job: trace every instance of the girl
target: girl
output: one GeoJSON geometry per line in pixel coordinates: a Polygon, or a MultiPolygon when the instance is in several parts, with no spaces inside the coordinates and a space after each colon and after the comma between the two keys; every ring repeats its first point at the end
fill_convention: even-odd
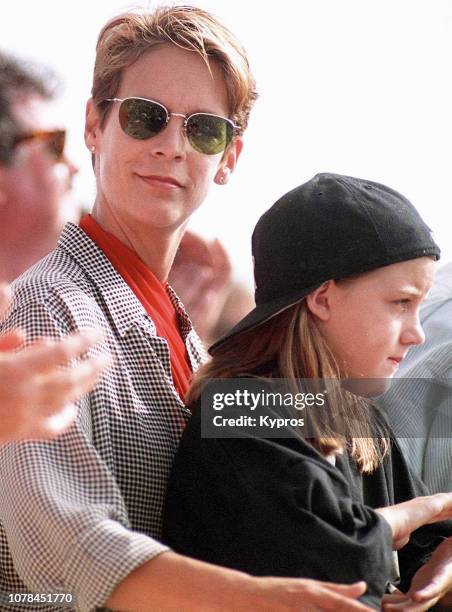
{"type": "MultiPolygon", "coordinates": [[[[389,581],[395,582],[400,571],[400,590],[422,601],[423,610],[447,591],[451,583],[441,573],[449,544],[447,540],[435,559],[419,570],[442,536],[450,536],[451,528],[446,523],[420,528],[407,544],[411,532],[420,526],[447,517],[447,496],[431,497],[403,503],[425,493],[423,486],[411,475],[382,417],[362,395],[380,394],[411,346],[424,342],[417,312],[431,285],[439,249],[413,206],[402,195],[380,184],[339,175],[321,174],[285,195],[260,219],[253,234],[253,255],[255,264],[256,308],[211,349],[212,359],[199,373],[187,397],[195,415],[185,430],[170,479],[164,529],[167,540],[176,550],[206,560],[259,575],[302,576],[347,583],[361,578],[368,582],[367,603],[377,607],[389,581]],[[302,389],[299,379],[327,379],[329,420],[324,422],[318,409],[305,409],[311,428],[307,439],[297,419],[288,419],[278,438],[267,426],[248,421],[246,427],[223,429],[214,438],[210,427],[218,412],[209,400],[227,379],[240,378],[240,385],[264,381],[261,398],[274,388],[270,383],[283,378],[289,387],[302,389]],[[331,380],[346,380],[338,390],[331,386],[331,380]],[[391,553],[392,548],[400,548],[398,564],[391,553]],[[360,395],[346,390],[355,388],[358,379],[360,395]]],[[[280,418],[278,411],[263,402],[259,410],[280,418]]],[[[394,598],[403,602],[401,593],[386,600],[389,607],[394,598]]],[[[241,413],[251,415],[250,410],[242,406],[241,413]]]]}

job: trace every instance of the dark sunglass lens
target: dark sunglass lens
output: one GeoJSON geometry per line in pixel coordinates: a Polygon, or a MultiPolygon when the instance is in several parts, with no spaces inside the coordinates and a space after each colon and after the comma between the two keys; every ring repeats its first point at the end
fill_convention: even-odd
{"type": "Polygon", "coordinates": [[[119,114],[120,125],[125,133],[130,136],[137,139],[145,139],[153,137],[157,134],[165,127],[167,119],[167,112],[163,107],[156,103],[150,101],[132,98],[126,100],[120,105],[119,114]]]}
{"type": "Polygon", "coordinates": [[[210,155],[217,154],[225,150],[232,139],[233,133],[233,128],[230,122],[223,118],[207,114],[195,114],[189,118],[186,128],[187,133],[187,137],[192,147],[199,152],[210,155]]]}
{"type": "Polygon", "coordinates": [[[60,160],[63,158],[65,143],[65,135],[66,137],[65,131],[59,131],[50,135],[47,141],[49,150],[56,160],[60,160]]]}

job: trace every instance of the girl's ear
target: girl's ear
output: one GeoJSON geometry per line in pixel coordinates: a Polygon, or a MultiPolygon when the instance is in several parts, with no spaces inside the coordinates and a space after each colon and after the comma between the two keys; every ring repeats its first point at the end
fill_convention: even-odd
{"type": "Polygon", "coordinates": [[[321,321],[328,321],[331,315],[332,294],[336,284],[334,280],[328,280],[306,297],[306,303],[310,312],[321,321]]]}

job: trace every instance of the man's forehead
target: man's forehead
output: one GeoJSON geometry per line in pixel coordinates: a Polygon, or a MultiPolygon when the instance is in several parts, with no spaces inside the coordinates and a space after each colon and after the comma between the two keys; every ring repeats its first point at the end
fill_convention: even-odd
{"type": "Polygon", "coordinates": [[[53,129],[62,127],[58,105],[55,101],[49,101],[35,94],[23,94],[15,96],[12,102],[11,109],[21,131],[26,133],[36,131],[53,129]]]}

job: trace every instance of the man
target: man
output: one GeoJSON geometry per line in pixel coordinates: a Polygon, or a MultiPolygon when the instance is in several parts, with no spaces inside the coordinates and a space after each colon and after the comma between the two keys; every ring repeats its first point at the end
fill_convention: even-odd
{"type": "Polygon", "coordinates": [[[452,348],[452,264],[448,264],[438,272],[434,286],[429,297],[421,308],[420,316],[426,339],[425,343],[412,349],[402,362],[392,387],[382,398],[381,402],[390,419],[400,444],[411,467],[424,481],[432,493],[452,490],[452,348]]]}
{"type": "Polygon", "coordinates": [[[73,218],[76,208],[71,186],[72,179],[77,169],[64,155],[65,132],[56,123],[53,117],[52,103],[55,93],[56,79],[52,73],[32,66],[0,52],[0,213],[2,221],[0,225],[0,279],[10,282],[54,248],[64,223],[73,218]]]}
{"type": "MultiPolygon", "coordinates": [[[[56,126],[52,118],[52,105],[56,82],[54,75],[31,66],[0,52],[0,280],[12,281],[36,261],[53,249],[63,225],[77,211],[71,188],[71,181],[77,169],[64,155],[65,132],[56,126]]],[[[77,409],[70,403],[88,391],[96,381],[106,362],[104,357],[80,360],[72,369],[61,370],[61,365],[82,356],[102,335],[93,330],[87,334],[73,335],[59,342],[43,341],[28,347],[17,355],[16,350],[26,339],[20,330],[15,329],[8,333],[0,336],[0,444],[14,440],[30,438],[49,438],[65,431],[75,419],[77,409]]],[[[0,320],[8,305],[9,297],[7,288],[0,285],[0,320]]]]}

